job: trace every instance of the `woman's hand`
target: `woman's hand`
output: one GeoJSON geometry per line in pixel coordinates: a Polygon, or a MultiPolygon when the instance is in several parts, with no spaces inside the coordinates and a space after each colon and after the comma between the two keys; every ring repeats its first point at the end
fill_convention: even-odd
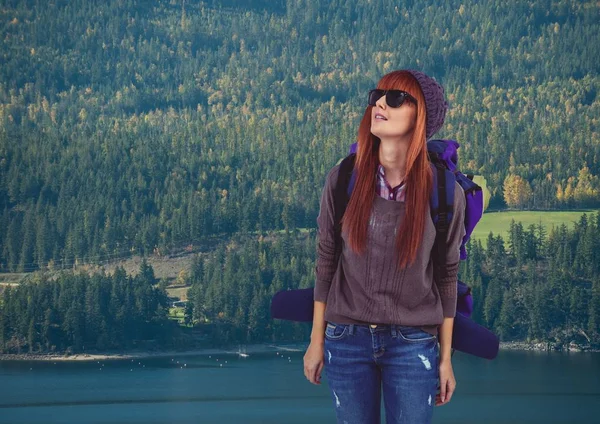
{"type": "Polygon", "coordinates": [[[304,356],[304,375],[311,383],[320,385],[321,374],[324,364],[324,343],[322,343],[311,341],[304,356]]]}
{"type": "Polygon", "coordinates": [[[440,363],[439,367],[440,393],[436,394],[435,406],[445,405],[449,402],[452,395],[456,387],[456,381],[453,372],[451,361],[449,359],[440,363]]]}

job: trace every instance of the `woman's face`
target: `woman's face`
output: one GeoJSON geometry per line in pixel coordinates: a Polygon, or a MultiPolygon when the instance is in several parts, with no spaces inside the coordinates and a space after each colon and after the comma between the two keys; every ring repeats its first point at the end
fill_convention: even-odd
{"type": "Polygon", "coordinates": [[[371,133],[382,140],[387,139],[397,139],[410,138],[416,124],[417,106],[412,102],[407,99],[403,102],[401,106],[396,108],[389,107],[386,102],[386,97],[384,94],[376,103],[372,108],[371,113],[371,133]]]}

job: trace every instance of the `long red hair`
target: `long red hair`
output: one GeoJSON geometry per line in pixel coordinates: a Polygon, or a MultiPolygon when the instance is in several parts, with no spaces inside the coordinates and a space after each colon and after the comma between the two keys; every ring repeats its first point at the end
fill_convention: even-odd
{"type": "MultiPolygon", "coordinates": [[[[396,234],[396,246],[400,268],[404,268],[414,262],[422,240],[425,223],[429,213],[429,198],[433,183],[433,174],[429,164],[426,141],[426,115],[425,100],[419,84],[411,74],[402,70],[396,70],[383,76],[377,84],[377,89],[397,89],[407,91],[417,100],[417,112],[415,128],[407,152],[405,170],[405,217],[396,234]]],[[[342,220],[342,231],[346,233],[351,249],[358,254],[363,253],[366,245],[368,224],[375,196],[376,174],[379,163],[378,155],[380,140],[370,132],[372,105],[367,107],[358,129],[356,162],[357,178],[348,205],[342,220]]]]}

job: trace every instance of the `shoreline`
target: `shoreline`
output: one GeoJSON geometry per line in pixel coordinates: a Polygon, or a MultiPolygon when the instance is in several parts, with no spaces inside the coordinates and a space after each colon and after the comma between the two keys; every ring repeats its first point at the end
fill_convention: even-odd
{"type": "Polygon", "coordinates": [[[584,346],[573,343],[565,344],[560,344],[549,342],[539,342],[535,343],[531,342],[526,342],[512,341],[510,342],[500,342],[500,350],[518,350],[529,351],[552,352],[566,352],[568,353],[591,352],[595,353],[600,352],[600,349],[596,349],[589,346],[584,346]]]}
{"type": "Polygon", "coordinates": [[[198,355],[224,355],[255,354],[275,352],[304,352],[307,347],[302,344],[274,344],[262,343],[246,345],[238,344],[242,347],[241,351],[232,347],[218,348],[206,348],[172,351],[158,351],[154,352],[144,351],[132,351],[120,353],[83,353],[68,355],[54,353],[54,354],[29,353],[13,354],[0,354],[0,361],[87,361],[110,360],[141,359],[148,359],[166,357],[197,356],[198,355]]]}
{"type": "MultiPolygon", "coordinates": [[[[110,360],[140,359],[205,355],[223,355],[256,354],[274,352],[304,352],[309,345],[302,343],[282,344],[261,343],[248,345],[238,344],[244,348],[240,351],[233,348],[207,348],[173,351],[159,351],[155,352],[141,351],[132,351],[121,353],[82,353],[69,355],[57,354],[22,353],[18,354],[0,354],[0,361],[87,361],[110,360]]],[[[600,353],[600,349],[594,349],[572,344],[564,347],[555,344],[518,342],[500,342],[499,350],[512,350],[548,352],[552,351],[573,353],[586,352],[600,353]]]]}

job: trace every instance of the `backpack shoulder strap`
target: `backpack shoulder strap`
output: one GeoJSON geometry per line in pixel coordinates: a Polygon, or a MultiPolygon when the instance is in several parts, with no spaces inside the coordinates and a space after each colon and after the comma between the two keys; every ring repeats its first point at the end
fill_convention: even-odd
{"type": "Polygon", "coordinates": [[[434,260],[434,265],[444,266],[447,252],[447,246],[446,242],[449,226],[453,216],[455,181],[453,173],[437,160],[432,158],[431,165],[434,177],[434,181],[433,188],[430,199],[431,214],[432,220],[436,228],[436,237],[433,248],[434,252],[433,256],[434,260]]]}
{"type": "Polygon", "coordinates": [[[458,160],[456,151],[458,143],[449,140],[431,140],[427,142],[427,150],[434,177],[434,182],[430,200],[431,206],[431,216],[436,228],[436,237],[433,248],[433,259],[434,265],[445,266],[447,251],[447,243],[446,243],[449,225],[453,218],[455,186],[456,179],[455,172],[455,165],[458,160]]]}
{"type": "Polygon", "coordinates": [[[355,163],[356,155],[354,152],[345,157],[342,161],[339,168],[337,182],[334,190],[334,205],[335,221],[334,226],[336,246],[336,262],[341,250],[341,220],[345,212],[350,197],[351,189],[351,178],[353,184],[354,180],[352,177],[355,163]]]}

